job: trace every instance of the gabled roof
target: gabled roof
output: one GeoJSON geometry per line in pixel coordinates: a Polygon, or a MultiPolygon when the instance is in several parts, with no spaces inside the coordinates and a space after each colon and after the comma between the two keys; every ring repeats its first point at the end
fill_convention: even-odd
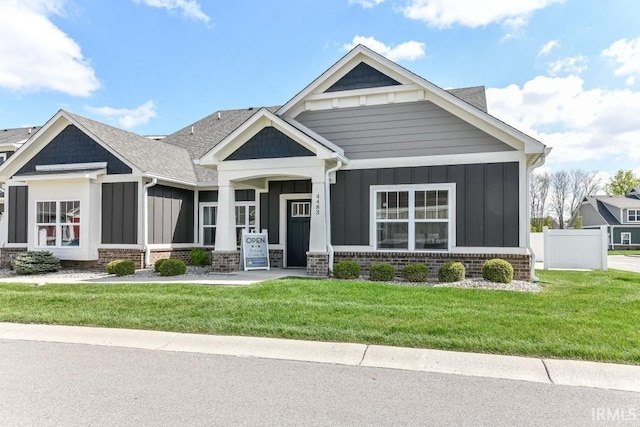
{"type": "Polygon", "coordinates": [[[615,208],[622,209],[640,209],[640,199],[633,196],[627,196],[616,195],[612,196],[594,196],[598,201],[606,204],[615,208]]]}
{"type": "Polygon", "coordinates": [[[16,146],[23,143],[31,137],[41,126],[35,126],[33,127],[18,128],[4,129],[0,129],[0,145],[14,145],[16,146]]]}
{"type": "Polygon", "coordinates": [[[526,154],[546,155],[550,150],[541,142],[488,114],[480,108],[482,104],[480,98],[474,103],[464,100],[458,94],[449,92],[441,88],[362,45],[358,45],[279,109],[276,113],[281,116],[287,116],[288,111],[297,111],[307,97],[329,85],[338,77],[345,75],[348,71],[362,61],[372,64],[376,64],[386,74],[403,84],[412,84],[423,89],[430,94],[428,99],[446,110],[492,135],[500,135],[499,139],[506,143],[515,147],[519,146],[526,154]]]}
{"type": "Polygon", "coordinates": [[[486,95],[486,91],[484,86],[474,86],[476,87],[459,88],[447,89],[446,91],[455,96],[475,107],[486,113],[488,112],[487,106],[486,95]]]}

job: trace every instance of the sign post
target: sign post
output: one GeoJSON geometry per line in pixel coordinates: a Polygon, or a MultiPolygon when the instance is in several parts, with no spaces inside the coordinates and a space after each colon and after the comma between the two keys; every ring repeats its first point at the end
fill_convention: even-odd
{"type": "Polygon", "coordinates": [[[243,229],[242,236],[242,243],[241,247],[242,253],[242,259],[245,271],[263,269],[270,270],[268,243],[268,236],[266,230],[260,233],[248,233],[243,229]]]}

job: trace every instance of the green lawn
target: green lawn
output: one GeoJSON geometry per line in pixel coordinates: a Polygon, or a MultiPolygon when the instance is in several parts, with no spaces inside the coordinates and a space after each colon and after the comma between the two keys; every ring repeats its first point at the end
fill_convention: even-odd
{"type": "Polygon", "coordinates": [[[608,253],[608,255],[640,255],[640,250],[609,250],[608,253]]]}
{"type": "Polygon", "coordinates": [[[379,344],[414,347],[629,363],[640,365],[640,274],[611,270],[607,272],[579,272],[537,271],[546,290],[540,294],[470,289],[408,287],[374,283],[303,279],[276,280],[246,287],[154,284],[100,285],[48,285],[39,287],[21,284],[0,285],[0,321],[118,327],[229,335],[242,335],[379,344]]]}

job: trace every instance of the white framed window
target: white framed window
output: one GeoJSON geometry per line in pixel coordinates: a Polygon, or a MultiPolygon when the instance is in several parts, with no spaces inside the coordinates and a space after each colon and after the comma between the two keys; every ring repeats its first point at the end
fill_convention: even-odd
{"type": "Polygon", "coordinates": [[[291,202],[291,218],[300,217],[310,217],[311,202],[306,201],[301,202],[291,202]]]}
{"type": "MultiPolygon", "coordinates": [[[[217,213],[218,202],[212,202],[210,203],[200,203],[200,242],[205,246],[214,246],[215,244],[217,213]]],[[[236,239],[238,247],[240,245],[240,241],[242,234],[242,230],[246,229],[248,231],[255,232],[256,228],[256,211],[255,202],[236,202],[235,207],[236,239]]]]}
{"type": "Polygon", "coordinates": [[[427,184],[423,185],[371,186],[371,191],[373,238],[374,246],[377,250],[440,251],[450,250],[454,240],[454,217],[455,184],[427,184]]]}
{"type": "Polygon", "coordinates": [[[75,200],[67,201],[54,201],[36,201],[36,247],[79,247],[81,230],[80,201],[75,200]]]}
{"type": "Polygon", "coordinates": [[[631,233],[629,232],[621,232],[621,244],[624,245],[630,245],[631,243],[631,233]]]}
{"type": "Polygon", "coordinates": [[[629,209],[627,212],[627,221],[630,222],[640,222],[640,209],[629,209]]]}

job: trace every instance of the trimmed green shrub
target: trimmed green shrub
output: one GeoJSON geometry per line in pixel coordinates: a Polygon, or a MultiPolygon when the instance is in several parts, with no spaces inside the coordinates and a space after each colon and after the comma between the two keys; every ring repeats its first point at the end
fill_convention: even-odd
{"type": "Polygon", "coordinates": [[[162,259],[158,259],[154,264],[154,268],[155,272],[159,272],[160,266],[168,259],[164,258],[162,259]]]}
{"type": "Polygon", "coordinates": [[[182,275],[186,273],[186,264],[182,260],[174,259],[168,259],[160,265],[159,270],[161,276],[171,276],[182,275]]]}
{"type": "Polygon", "coordinates": [[[504,260],[499,258],[494,258],[496,259],[491,259],[485,262],[482,267],[482,277],[486,280],[494,282],[505,283],[509,283],[513,280],[514,270],[512,265],[508,262],[504,260]]]}
{"type": "Polygon", "coordinates": [[[118,276],[131,275],[135,274],[135,265],[134,261],[130,260],[115,260],[107,263],[107,273],[114,274],[118,276]]]}
{"type": "Polygon", "coordinates": [[[60,260],[48,251],[28,251],[20,254],[14,259],[14,268],[17,274],[29,275],[30,274],[40,274],[58,271],[60,268],[60,260]]]}
{"type": "Polygon", "coordinates": [[[426,264],[418,263],[413,263],[405,266],[402,271],[402,275],[403,279],[409,282],[426,282],[428,279],[429,268],[426,264]]]}
{"type": "Polygon", "coordinates": [[[464,265],[460,262],[447,261],[439,268],[438,273],[438,280],[442,282],[455,282],[464,280],[466,271],[464,265]]]}
{"type": "Polygon", "coordinates": [[[371,266],[369,270],[369,279],[373,281],[392,281],[395,277],[395,268],[392,264],[386,263],[378,263],[371,266]]]}
{"type": "Polygon", "coordinates": [[[360,266],[354,261],[340,261],[334,265],[333,272],[333,277],[340,279],[355,279],[359,278],[361,271],[360,266]]]}
{"type": "Polygon", "coordinates": [[[199,248],[195,248],[191,250],[190,257],[190,265],[197,266],[209,266],[211,263],[209,258],[209,254],[204,250],[199,248]]]}

